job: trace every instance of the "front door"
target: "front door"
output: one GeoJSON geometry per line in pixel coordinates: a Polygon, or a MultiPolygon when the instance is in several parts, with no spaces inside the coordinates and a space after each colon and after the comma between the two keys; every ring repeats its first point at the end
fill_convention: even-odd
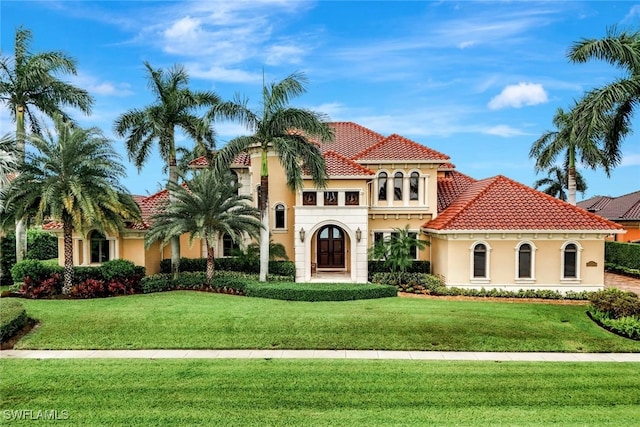
{"type": "Polygon", "coordinates": [[[317,246],[318,268],[345,268],[345,236],[343,230],[336,226],[332,225],[328,225],[320,229],[318,233],[317,246]]]}

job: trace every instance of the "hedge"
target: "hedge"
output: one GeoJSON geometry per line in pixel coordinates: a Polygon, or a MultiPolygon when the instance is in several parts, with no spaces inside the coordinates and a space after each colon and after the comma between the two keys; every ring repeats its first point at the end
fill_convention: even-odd
{"type": "Polygon", "coordinates": [[[614,264],[632,269],[640,269],[640,244],[606,241],[605,244],[605,262],[614,264]]]}
{"type": "Polygon", "coordinates": [[[214,283],[210,286],[207,282],[205,272],[183,272],[178,279],[173,279],[171,274],[163,273],[152,275],[145,277],[141,280],[141,289],[143,293],[149,293],[176,290],[203,290],[237,294],[244,294],[246,281],[257,280],[257,276],[238,272],[218,272],[214,277],[214,283]]]}
{"type": "Polygon", "coordinates": [[[304,301],[308,302],[323,301],[346,301],[350,300],[384,298],[397,296],[397,289],[393,286],[368,284],[310,284],[284,283],[254,283],[247,283],[245,296],[294,301],[304,301]]]}
{"type": "Polygon", "coordinates": [[[25,326],[28,320],[26,312],[22,304],[17,299],[0,298],[0,342],[6,341],[10,338],[23,327],[25,326]]]}
{"type": "MultiPolygon", "coordinates": [[[[235,271],[249,273],[259,273],[260,268],[259,264],[259,260],[251,259],[244,257],[228,257],[224,258],[216,258],[214,264],[216,271],[235,271]]],[[[296,271],[294,262],[290,261],[269,261],[269,275],[286,276],[292,279],[295,278],[296,271]]],[[[180,258],[180,272],[202,272],[206,271],[206,258],[180,258]]],[[[160,262],[160,273],[171,273],[171,259],[165,259],[160,262]]]]}

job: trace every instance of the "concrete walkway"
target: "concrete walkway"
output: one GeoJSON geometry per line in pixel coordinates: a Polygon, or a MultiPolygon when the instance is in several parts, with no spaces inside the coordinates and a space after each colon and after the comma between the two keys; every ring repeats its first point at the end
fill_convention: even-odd
{"type": "Polygon", "coordinates": [[[401,360],[445,360],[468,361],[533,361],[576,362],[633,362],[640,363],[640,353],[571,353],[517,352],[513,353],[499,352],[462,352],[428,351],[338,350],[1,350],[0,359],[8,358],[15,359],[81,359],[119,358],[154,359],[312,359],[356,359],[401,360]]]}

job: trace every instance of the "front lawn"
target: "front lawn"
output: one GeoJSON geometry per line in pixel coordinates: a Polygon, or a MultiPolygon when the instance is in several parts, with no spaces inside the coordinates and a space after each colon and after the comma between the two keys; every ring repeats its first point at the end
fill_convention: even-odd
{"type": "MultiPolygon", "coordinates": [[[[636,363],[533,363],[306,360],[88,360],[15,360],[1,359],[2,379],[0,383],[0,406],[5,420],[12,422],[24,412],[55,411],[62,425],[138,425],[142,426],[279,425],[366,426],[403,425],[499,425],[626,426],[637,425],[640,415],[640,377],[636,363]]],[[[27,419],[22,422],[33,426],[34,421],[27,419]]]]}
{"type": "Polygon", "coordinates": [[[42,325],[17,343],[16,349],[159,349],[163,348],[224,349],[365,349],[483,351],[615,352],[640,352],[640,342],[619,337],[600,328],[585,315],[586,306],[478,301],[459,301],[401,298],[339,302],[292,302],[188,291],[172,292],[88,300],[22,300],[29,316],[40,321],[42,325]]]}

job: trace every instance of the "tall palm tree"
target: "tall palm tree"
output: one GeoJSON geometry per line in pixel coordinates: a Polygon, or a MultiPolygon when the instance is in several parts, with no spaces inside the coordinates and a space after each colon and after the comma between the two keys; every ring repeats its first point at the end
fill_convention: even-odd
{"type": "Polygon", "coordinates": [[[608,174],[611,165],[600,144],[602,133],[595,129],[596,134],[591,134],[589,138],[578,139],[574,131],[575,122],[572,112],[564,112],[560,107],[554,116],[553,123],[556,128],[556,131],[547,131],[533,143],[528,156],[536,159],[535,168],[536,172],[553,167],[558,156],[566,156],[566,165],[568,177],[568,203],[576,205],[576,161],[580,161],[584,165],[593,169],[603,167],[608,174]]]}
{"type": "MultiPolygon", "coordinates": [[[[534,186],[535,190],[541,187],[546,186],[542,191],[545,193],[564,201],[567,201],[567,192],[564,190],[568,189],[568,175],[567,168],[563,169],[557,166],[553,166],[547,170],[548,176],[539,180],[535,181],[534,186]]],[[[587,190],[587,185],[581,173],[577,169],[575,173],[576,189],[577,191],[583,193],[587,190]]]]}
{"type": "MultiPolygon", "coordinates": [[[[151,153],[152,145],[157,142],[162,157],[169,169],[169,177],[168,184],[170,200],[175,200],[174,187],[169,184],[178,184],[178,174],[176,154],[175,135],[176,128],[183,130],[187,135],[199,144],[205,144],[209,151],[213,148],[214,138],[213,131],[207,119],[196,115],[197,110],[202,107],[210,107],[221,103],[220,97],[210,91],[193,91],[189,89],[189,77],[182,66],[174,66],[166,72],[159,68],[155,69],[146,61],[144,65],[148,73],[148,87],[155,96],[155,102],[141,109],[131,109],[117,118],[115,124],[115,131],[118,136],[127,138],[126,143],[129,156],[140,170],[151,153]]],[[[171,258],[172,272],[175,276],[179,273],[180,250],[180,236],[174,236],[171,243],[171,258]]]]}
{"type": "Polygon", "coordinates": [[[621,142],[629,132],[631,120],[635,109],[640,101],[640,31],[621,31],[614,27],[607,30],[606,36],[601,39],[583,39],[573,44],[568,53],[569,59],[575,63],[584,63],[594,59],[603,60],[623,71],[627,75],[610,83],[587,92],[574,109],[576,124],[574,131],[577,139],[585,139],[599,129],[604,129],[605,155],[609,168],[618,165],[622,158],[621,149],[621,142]]]}
{"type": "Polygon", "coordinates": [[[268,272],[269,252],[269,181],[268,154],[272,149],[278,157],[284,170],[288,187],[292,190],[301,189],[303,182],[303,171],[308,171],[317,186],[323,187],[327,179],[324,159],[318,146],[310,141],[310,137],[325,142],[333,141],[333,130],[327,123],[328,117],[323,114],[305,109],[288,106],[290,98],[302,95],[306,90],[307,79],[303,73],[294,73],[279,82],[263,86],[262,111],[252,111],[246,107],[235,116],[246,123],[253,133],[249,136],[240,136],[230,141],[215,157],[216,167],[226,169],[237,155],[254,146],[261,151],[261,173],[259,205],[262,228],[260,238],[260,281],[266,281],[268,272]]]}
{"type": "Polygon", "coordinates": [[[19,157],[15,144],[15,140],[10,134],[6,134],[0,138],[0,193],[9,183],[10,177],[17,172],[19,157]]]}
{"type": "Polygon", "coordinates": [[[140,221],[139,207],[117,180],[126,175],[124,167],[110,143],[97,128],[84,129],[73,125],[57,115],[54,119],[55,133],[47,131],[45,136],[31,135],[29,141],[37,151],[28,153],[20,175],[10,185],[6,201],[6,209],[13,218],[22,219],[33,217],[38,225],[45,220],[62,222],[64,249],[64,293],[68,293],[73,283],[73,256],[72,237],[73,229],[83,234],[87,229],[95,228],[101,232],[116,233],[123,229],[126,221],[140,221]]]}
{"type": "Polygon", "coordinates": [[[147,248],[156,241],[160,241],[164,245],[174,237],[189,233],[191,245],[196,237],[205,241],[207,253],[207,281],[211,285],[214,275],[214,244],[219,237],[225,234],[236,242],[246,235],[253,238],[257,237],[261,227],[258,210],[248,204],[252,197],[236,195],[238,186],[232,179],[229,172],[221,175],[212,169],[194,172],[194,178],[182,186],[173,182],[168,182],[168,189],[174,193],[175,199],[162,207],[151,218],[151,226],[145,238],[145,244],[147,248]]]}
{"type": "MultiPolygon", "coordinates": [[[[39,111],[49,117],[59,115],[68,120],[70,119],[60,107],[65,106],[77,108],[88,115],[94,100],[87,92],[57,78],[59,74],[76,74],[76,61],[64,53],[55,51],[32,54],[29,49],[32,36],[31,30],[20,27],[15,32],[14,57],[4,56],[0,59],[0,101],[7,106],[13,119],[16,123],[16,140],[20,163],[25,161],[25,122],[28,122],[32,132],[36,134],[41,133],[42,125],[35,113],[39,111]]],[[[20,221],[16,226],[16,259],[21,261],[26,253],[26,227],[20,221]]]]}

